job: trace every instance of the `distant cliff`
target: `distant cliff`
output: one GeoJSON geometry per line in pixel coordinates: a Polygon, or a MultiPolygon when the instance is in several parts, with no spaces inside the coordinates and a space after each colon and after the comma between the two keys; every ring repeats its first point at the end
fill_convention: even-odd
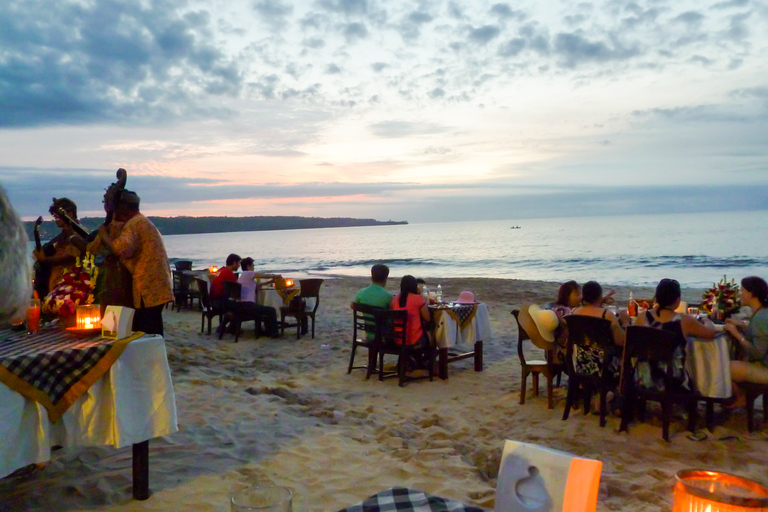
{"type": "MultiPolygon", "coordinates": [[[[379,221],[372,219],[338,218],[328,218],[285,216],[229,217],[153,217],[148,217],[163,235],[214,233],[229,232],[259,231],[301,229],[394,225],[405,225],[408,221],[379,221]]],[[[40,227],[41,240],[48,240],[57,234],[59,230],[53,221],[44,221],[40,227]]],[[[82,225],[90,231],[96,229],[104,221],[104,217],[94,218],[87,217],[80,220],[82,225]]],[[[33,240],[33,232],[34,222],[25,222],[28,236],[33,240]]]]}

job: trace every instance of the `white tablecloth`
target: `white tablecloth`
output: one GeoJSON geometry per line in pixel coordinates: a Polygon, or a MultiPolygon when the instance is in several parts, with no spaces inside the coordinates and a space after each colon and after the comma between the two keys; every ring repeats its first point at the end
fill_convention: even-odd
{"type": "Polygon", "coordinates": [[[688,338],[686,349],[686,370],[694,385],[697,392],[704,397],[715,398],[729,398],[732,394],[732,385],[730,367],[729,347],[727,337],[723,332],[714,339],[700,339],[693,337],[688,338]]]}
{"type": "Polygon", "coordinates": [[[490,341],[492,337],[492,332],[487,305],[479,302],[477,310],[469,325],[463,329],[459,330],[457,323],[450,315],[445,313],[439,314],[436,320],[435,333],[435,340],[438,348],[447,348],[459,344],[473,344],[477,341],[490,341]]]}
{"type": "Polygon", "coordinates": [[[51,424],[43,406],[0,384],[0,478],[21,467],[51,460],[51,446],[86,446],[111,445],[119,448],[178,431],[175,400],[164,340],[161,336],[147,335],[132,341],[108,372],[71,406],[57,423],[51,424]]]}

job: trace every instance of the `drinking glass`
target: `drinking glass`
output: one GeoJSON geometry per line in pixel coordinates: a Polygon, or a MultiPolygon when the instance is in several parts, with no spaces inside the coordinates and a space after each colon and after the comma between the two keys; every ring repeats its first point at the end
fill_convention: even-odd
{"type": "Polygon", "coordinates": [[[260,486],[256,485],[233,493],[230,497],[231,512],[245,512],[250,511],[273,512],[292,512],[292,493],[287,487],[273,486],[260,486]]]}
{"type": "Polygon", "coordinates": [[[39,329],[40,315],[40,299],[31,299],[26,311],[27,334],[37,333],[39,329]]]}
{"type": "Polygon", "coordinates": [[[699,308],[697,307],[689,307],[688,310],[688,314],[693,316],[696,317],[698,316],[699,312],[699,308]]]}

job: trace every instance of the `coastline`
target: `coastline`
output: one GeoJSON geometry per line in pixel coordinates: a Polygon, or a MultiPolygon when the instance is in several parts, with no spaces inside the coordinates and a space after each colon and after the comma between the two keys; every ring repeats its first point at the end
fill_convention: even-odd
{"type": "MultiPolygon", "coordinates": [[[[533,398],[529,379],[527,403],[519,405],[520,370],[517,352],[517,326],[509,311],[525,302],[546,302],[554,299],[559,283],[485,278],[443,279],[425,278],[430,285],[442,284],[445,299],[455,299],[463,289],[473,290],[478,300],[488,304],[495,337],[484,344],[484,372],[473,372],[471,359],[451,364],[448,380],[412,382],[399,389],[395,380],[366,380],[362,369],[347,375],[351,332],[350,300],[368,278],[344,277],[323,282],[315,339],[305,335],[298,342],[290,330],[281,339],[255,338],[249,322],[237,345],[229,334],[222,339],[200,333],[200,314],[195,310],[165,311],[166,342],[176,395],[180,432],[150,442],[150,500],[139,502],[130,500],[130,448],[118,450],[109,447],[61,449],[48,467],[29,476],[0,480],[0,504],[11,510],[96,510],[105,511],[228,510],[227,494],[235,487],[263,481],[287,486],[294,491],[294,511],[330,511],[340,509],[395,484],[410,487],[491,509],[503,440],[512,439],[539,444],[604,461],[597,510],[671,510],[674,473],[681,469],[702,468],[735,473],[766,484],[764,461],[768,459],[768,429],[748,435],[744,410],[736,411],[702,441],[689,440],[682,418],[673,418],[670,444],[661,439],[660,416],[651,404],[647,423],[631,423],[629,433],[618,433],[619,418],[609,416],[606,428],[599,428],[598,417],[577,411],[566,421],[561,420],[566,388],[555,389],[555,410],[547,410],[545,387],[533,398]]],[[[652,297],[652,290],[632,286],[635,296],[652,297]]],[[[628,297],[628,287],[617,287],[618,300],[628,297]]],[[[698,290],[686,289],[683,299],[701,296],[698,290]]],[[[396,291],[400,278],[391,278],[387,290],[396,291]]]]}

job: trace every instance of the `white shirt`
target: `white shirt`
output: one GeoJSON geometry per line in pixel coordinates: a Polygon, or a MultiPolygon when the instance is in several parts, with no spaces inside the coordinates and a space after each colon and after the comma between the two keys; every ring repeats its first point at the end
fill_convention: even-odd
{"type": "Polygon", "coordinates": [[[241,301],[248,302],[256,302],[256,282],[254,278],[255,271],[241,271],[237,281],[241,284],[241,301]]]}

